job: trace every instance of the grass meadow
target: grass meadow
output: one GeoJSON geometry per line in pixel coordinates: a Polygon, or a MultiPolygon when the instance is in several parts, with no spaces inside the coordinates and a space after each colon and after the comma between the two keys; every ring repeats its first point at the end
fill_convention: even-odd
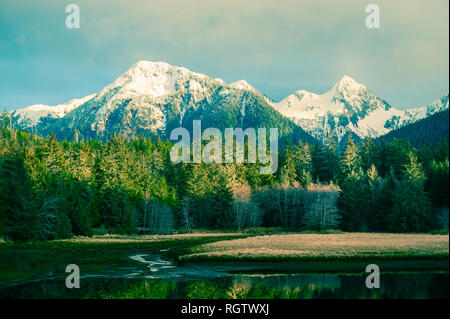
{"type": "Polygon", "coordinates": [[[209,243],[191,248],[189,254],[179,257],[183,261],[239,261],[320,260],[355,260],[374,259],[387,260],[410,259],[448,259],[449,253],[449,235],[409,234],[365,233],[343,233],[341,234],[290,234],[259,236],[209,243]]]}
{"type": "MultiPolygon", "coordinates": [[[[378,261],[413,260],[421,262],[414,264],[419,268],[425,268],[434,261],[440,261],[440,268],[449,256],[449,235],[358,233],[323,233],[279,234],[259,235],[239,233],[196,233],[192,234],[126,236],[122,235],[109,235],[40,242],[18,243],[0,242],[0,285],[10,283],[37,279],[51,276],[66,275],[65,270],[66,264],[79,264],[84,273],[96,273],[133,266],[139,266],[136,261],[129,258],[130,255],[142,253],[159,253],[179,263],[200,262],[210,263],[221,262],[277,262],[292,261],[297,263],[305,261],[316,262],[323,261],[328,265],[327,269],[339,264],[343,270],[353,262],[368,260],[378,261]]],[[[304,263],[305,271],[309,267],[304,263]]],[[[406,268],[412,268],[409,263],[406,268]]]]}

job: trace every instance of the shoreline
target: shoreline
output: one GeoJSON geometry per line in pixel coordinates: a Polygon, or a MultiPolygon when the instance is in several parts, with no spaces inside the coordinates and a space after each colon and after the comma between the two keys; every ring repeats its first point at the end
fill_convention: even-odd
{"type": "Polygon", "coordinates": [[[250,260],[232,261],[215,261],[211,260],[207,261],[190,261],[182,262],[178,265],[184,266],[222,268],[232,274],[261,272],[269,274],[274,273],[350,273],[365,272],[365,269],[368,264],[375,264],[379,266],[382,273],[391,271],[395,272],[404,271],[449,271],[449,262],[448,258],[436,259],[384,260],[373,259],[364,261],[360,260],[306,261],[264,261],[258,260],[248,261],[250,260]]]}
{"type": "Polygon", "coordinates": [[[0,282],[5,283],[20,280],[31,280],[48,275],[65,275],[66,264],[79,264],[83,274],[113,270],[131,266],[146,267],[129,258],[133,254],[152,253],[159,254],[179,265],[201,265],[211,267],[233,267],[232,272],[237,271],[254,270],[271,272],[292,271],[309,272],[364,271],[366,266],[373,263],[378,264],[382,270],[449,270],[448,235],[398,234],[365,234],[355,233],[329,234],[293,234],[254,236],[242,234],[209,234],[168,236],[106,236],[102,238],[81,238],[77,239],[34,243],[0,243],[0,282]],[[402,245],[393,248],[395,237],[399,238],[402,245]],[[366,237],[372,237],[381,239],[368,241],[366,237]],[[268,244],[276,245],[271,249],[268,244]],[[245,253],[241,253],[240,249],[245,249],[245,253]],[[265,250],[257,250],[262,246],[265,250]]]}

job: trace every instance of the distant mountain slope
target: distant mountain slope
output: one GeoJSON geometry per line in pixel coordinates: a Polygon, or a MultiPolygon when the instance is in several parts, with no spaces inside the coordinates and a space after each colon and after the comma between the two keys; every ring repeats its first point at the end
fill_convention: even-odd
{"type": "Polygon", "coordinates": [[[92,94],[83,98],[71,100],[63,104],[53,106],[38,104],[29,106],[23,109],[18,110],[13,112],[14,117],[16,126],[23,129],[30,128],[39,125],[40,120],[47,117],[52,118],[59,118],[63,117],[68,113],[92,98],[96,95],[92,94]]]}
{"type": "Polygon", "coordinates": [[[339,142],[349,133],[354,133],[360,138],[370,137],[375,138],[385,134],[392,130],[414,122],[448,108],[448,94],[429,106],[404,110],[399,110],[392,107],[384,100],[376,96],[363,85],[358,83],[348,76],[344,76],[341,80],[336,83],[330,91],[320,95],[301,90],[294,93],[278,103],[273,103],[273,107],[282,114],[292,119],[306,131],[317,139],[322,141],[327,138],[332,130],[339,142]]]}
{"type": "Polygon", "coordinates": [[[389,133],[378,138],[377,141],[388,141],[394,138],[401,138],[407,140],[415,147],[420,147],[426,143],[435,144],[439,142],[443,137],[449,142],[449,110],[447,109],[411,124],[390,132],[389,133]]]}
{"type": "Polygon", "coordinates": [[[262,127],[269,128],[278,127],[280,136],[295,140],[300,139],[313,143],[315,140],[294,123],[273,109],[270,104],[271,100],[243,80],[228,85],[224,81],[191,71],[185,68],[173,66],[162,62],[139,61],[112,83],[96,94],[79,100],[64,112],[60,111],[61,107],[46,107],[44,113],[38,114],[31,108],[16,111],[12,113],[15,127],[25,130],[34,129],[44,135],[54,133],[58,138],[72,139],[76,130],[81,138],[104,139],[113,134],[118,134],[130,137],[140,135],[152,135],[169,136],[172,129],[181,126],[191,129],[193,120],[202,120],[202,128],[213,127],[221,129],[229,127],[255,128],[262,127]]]}
{"type": "Polygon", "coordinates": [[[428,106],[401,110],[393,108],[384,100],[376,96],[363,85],[346,76],[336,83],[330,91],[320,95],[301,90],[296,92],[277,103],[243,80],[228,84],[219,79],[161,62],[138,61],[112,83],[98,93],[57,106],[35,105],[12,112],[14,126],[19,129],[38,132],[45,136],[52,133],[61,139],[72,139],[77,131],[79,138],[105,139],[114,133],[130,137],[156,135],[168,137],[172,129],[181,126],[191,129],[193,120],[202,120],[202,128],[215,127],[221,129],[229,127],[278,128],[281,140],[287,138],[295,142],[299,139],[313,143],[317,141],[322,142],[333,132],[341,146],[350,135],[357,141],[366,137],[377,138],[394,130],[447,109],[449,105],[449,94],[428,106]]]}

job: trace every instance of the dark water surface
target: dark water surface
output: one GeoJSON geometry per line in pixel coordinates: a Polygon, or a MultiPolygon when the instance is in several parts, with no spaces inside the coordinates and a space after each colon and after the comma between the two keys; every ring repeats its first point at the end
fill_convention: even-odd
{"type": "Polygon", "coordinates": [[[302,298],[352,298],[417,298],[421,299],[432,298],[449,298],[448,271],[396,272],[380,273],[380,289],[368,289],[365,284],[367,273],[338,274],[332,273],[301,273],[259,274],[249,270],[235,274],[229,272],[236,269],[202,266],[177,266],[157,255],[142,254],[129,257],[146,266],[141,268],[129,268],[111,271],[100,274],[81,276],[80,289],[68,289],[65,285],[65,277],[51,278],[0,287],[0,299],[39,298],[133,298],[169,299],[188,298],[194,299],[225,298],[246,298],[250,299],[281,298],[297,299],[302,298]]]}

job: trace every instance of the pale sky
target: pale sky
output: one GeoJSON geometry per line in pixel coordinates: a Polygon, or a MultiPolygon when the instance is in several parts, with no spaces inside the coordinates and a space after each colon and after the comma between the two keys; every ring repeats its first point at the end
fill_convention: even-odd
{"type": "Polygon", "coordinates": [[[349,75],[395,107],[402,108],[429,104],[448,92],[449,62],[449,0],[370,0],[306,0],[302,1],[274,0],[150,0],[145,1],[41,0],[0,0],[0,108],[14,109],[33,104],[58,104],[96,92],[113,81],[138,60],[163,61],[230,82],[243,79],[277,101],[301,88],[318,94],[327,91],[344,75],[349,75]],[[67,29],[65,6],[74,2],[80,7],[81,29],[67,29]],[[370,2],[380,6],[380,29],[369,29],[365,27],[366,7],[370,2]]]}

